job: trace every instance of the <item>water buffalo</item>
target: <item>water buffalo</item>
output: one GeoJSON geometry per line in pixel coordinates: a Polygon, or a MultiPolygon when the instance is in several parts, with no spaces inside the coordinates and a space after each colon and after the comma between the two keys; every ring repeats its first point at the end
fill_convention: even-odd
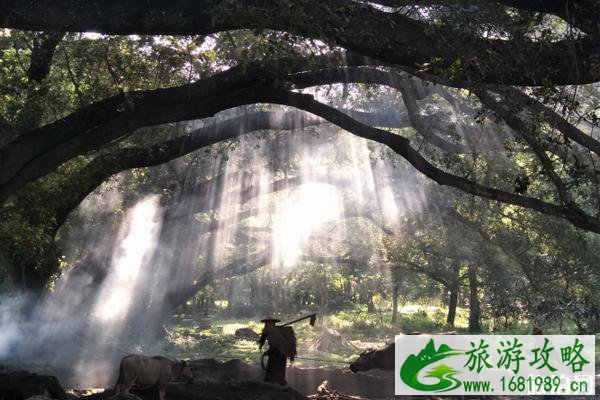
{"type": "Polygon", "coordinates": [[[48,375],[40,375],[26,371],[11,371],[3,372],[0,365],[0,399],[8,400],[13,399],[25,399],[33,397],[58,399],[61,400],[68,400],[68,396],[60,384],[56,377],[48,375]]]}
{"type": "Polygon", "coordinates": [[[350,370],[353,372],[366,371],[371,369],[394,370],[395,354],[394,343],[392,342],[382,349],[378,350],[373,349],[369,349],[361,353],[357,360],[350,364],[350,370]]]}
{"type": "Polygon", "coordinates": [[[194,378],[189,364],[185,361],[178,361],[159,356],[128,355],[121,360],[119,371],[119,376],[115,388],[116,393],[128,393],[132,386],[142,389],[152,387],[157,387],[160,400],[164,400],[166,388],[169,382],[178,381],[184,381],[191,382],[194,378]]]}

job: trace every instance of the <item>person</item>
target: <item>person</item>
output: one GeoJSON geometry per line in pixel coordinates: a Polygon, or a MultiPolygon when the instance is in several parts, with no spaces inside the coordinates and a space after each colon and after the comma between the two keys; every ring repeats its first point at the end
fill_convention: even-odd
{"type": "Polygon", "coordinates": [[[285,377],[286,367],[288,357],[292,363],[297,351],[295,334],[292,328],[288,326],[278,326],[275,324],[281,321],[274,318],[266,318],[260,321],[265,324],[258,342],[260,350],[268,340],[269,345],[269,349],[262,354],[261,361],[262,368],[265,372],[264,378],[265,382],[276,383],[286,387],[287,383],[285,377]],[[266,365],[263,360],[268,357],[266,365]]]}

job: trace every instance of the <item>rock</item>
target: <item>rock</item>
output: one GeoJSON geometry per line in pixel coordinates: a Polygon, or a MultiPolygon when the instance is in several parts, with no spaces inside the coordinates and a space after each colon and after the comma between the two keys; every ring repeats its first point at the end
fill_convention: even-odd
{"type": "Polygon", "coordinates": [[[199,382],[188,384],[182,383],[174,384],[170,384],[167,389],[166,396],[169,400],[212,400],[216,399],[239,400],[252,400],[256,399],[265,400],[305,400],[308,398],[296,390],[289,387],[283,387],[279,385],[253,381],[243,381],[226,383],[220,382],[199,382]]]}
{"type": "Polygon", "coordinates": [[[108,398],[107,400],[142,400],[140,397],[134,394],[130,393],[118,393],[108,398]]]}
{"type": "Polygon", "coordinates": [[[331,391],[327,389],[328,381],[324,381],[317,389],[317,394],[312,395],[307,398],[313,400],[367,400],[361,397],[347,395],[336,391],[331,391]]]}
{"type": "MultiPolygon", "coordinates": [[[[293,366],[288,366],[286,374],[288,386],[306,395],[314,394],[318,386],[322,384],[324,380],[328,381],[327,389],[332,391],[341,392],[350,396],[361,396],[367,398],[390,398],[394,396],[394,371],[378,371],[376,375],[360,374],[354,374],[348,369],[316,368],[297,368],[293,366]]],[[[226,384],[242,381],[255,381],[259,383],[263,381],[264,373],[258,364],[248,364],[238,359],[231,360],[223,363],[211,359],[189,361],[192,371],[197,381],[226,384]]]]}
{"type": "Polygon", "coordinates": [[[376,374],[371,375],[365,374],[354,374],[348,369],[312,368],[300,368],[292,367],[287,370],[286,377],[288,385],[307,395],[314,394],[319,386],[321,386],[325,379],[328,383],[326,386],[328,390],[333,392],[342,393],[347,396],[358,396],[370,399],[394,398],[394,371],[380,371],[376,374]]]}
{"type": "MultiPolygon", "coordinates": [[[[238,359],[228,361],[223,363],[212,359],[200,359],[188,362],[197,381],[193,384],[171,383],[167,389],[167,400],[190,400],[225,399],[229,400],[248,399],[256,400],[261,399],[295,399],[281,386],[263,383],[264,371],[256,364],[248,364],[238,359]],[[280,394],[285,397],[276,397],[280,394]]],[[[315,393],[324,380],[328,381],[327,388],[330,398],[337,396],[341,399],[358,396],[370,399],[393,398],[394,394],[394,372],[377,371],[377,375],[361,374],[353,374],[347,369],[311,368],[297,368],[292,366],[287,369],[286,378],[288,382],[288,387],[301,394],[307,396],[315,393]]],[[[142,391],[130,391],[144,400],[159,400],[156,387],[142,391]]],[[[106,400],[115,394],[111,389],[107,391],[87,396],[82,396],[80,400],[106,400]]]]}
{"type": "MultiPolygon", "coordinates": [[[[308,398],[290,387],[283,387],[279,385],[250,381],[243,381],[239,382],[205,382],[183,383],[171,383],[167,388],[165,399],[172,400],[214,400],[218,399],[235,400],[305,400],[308,398]]],[[[157,400],[157,390],[151,389],[142,391],[136,391],[132,390],[136,395],[131,394],[127,395],[119,394],[115,395],[113,390],[107,390],[104,392],[80,398],[80,400],[157,400]]]]}
{"type": "Polygon", "coordinates": [[[41,375],[25,371],[17,371],[0,374],[0,399],[7,400],[24,400],[36,396],[61,400],[68,400],[67,394],[56,377],[48,375],[41,375]]]}
{"type": "Polygon", "coordinates": [[[110,398],[111,397],[115,396],[115,391],[111,389],[108,389],[101,392],[92,393],[87,395],[80,396],[80,400],[106,400],[110,398]]]}
{"type": "Polygon", "coordinates": [[[217,361],[213,359],[203,359],[201,360],[194,360],[189,362],[191,368],[194,375],[195,379],[202,381],[219,382],[247,381],[252,380],[259,381],[263,381],[264,374],[261,368],[257,366],[247,364],[238,359],[231,360],[223,363],[217,361]]]}
{"type": "Polygon", "coordinates": [[[257,333],[253,330],[249,328],[240,328],[235,331],[234,335],[239,338],[244,339],[255,341],[259,339],[259,334],[257,333]]]}
{"type": "Polygon", "coordinates": [[[36,395],[28,398],[25,400],[50,400],[52,399],[43,395],[36,395]]]}
{"type": "Polygon", "coordinates": [[[79,400],[158,400],[158,390],[155,388],[140,389],[142,390],[131,389],[129,393],[117,393],[112,389],[107,389],[103,391],[79,397],[79,400]]]}
{"type": "Polygon", "coordinates": [[[212,324],[212,318],[208,317],[203,317],[205,318],[200,318],[200,319],[196,321],[196,329],[201,330],[207,330],[211,328],[212,324]]]}

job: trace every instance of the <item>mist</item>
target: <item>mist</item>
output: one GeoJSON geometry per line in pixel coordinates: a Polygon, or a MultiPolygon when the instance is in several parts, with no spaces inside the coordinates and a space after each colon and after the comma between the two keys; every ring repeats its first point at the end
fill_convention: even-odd
{"type": "Polygon", "coordinates": [[[160,187],[152,187],[148,193],[131,193],[125,200],[122,188],[135,180],[130,171],[113,178],[87,197],[61,230],[63,271],[48,294],[42,301],[31,302],[21,295],[2,299],[0,358],[6,362],[39,368],[48,364],[62,380],[75,387],[111,386],[114,381],[119,358],[131,352],[160,352],[164,342],[162,325],[178,304],[184,303],[205,285],[264,269],[275,279],[289,275],[299,263],[316,262],[321,258],[330,258],[335,269],[334,253],[349,242],[344,226],[352,219],[367,217],[386,229],[396,229],[402,218],[423,212],[427,207],[427,185],[407,166],[384,157],[385,149],[325,124],[302,131],[273,133],[265,132],[243,136],[226,148],[172,163],[171,169],[184,171],[178,192],[168,201],[162,198],[160,187]],[[34,308],[24,313],[22,308],[34,303],[34,308]],[[194,157],[203,157],[203,162],[194,163],[194,157]]]}
{"type": "MultiPolygon", "coordinates": [[[[455,278],[447,274],[458,274],[459,262],[483,256],[482,235],[468,230],[457,234],[469,244],[453,244],[455,234],[465,228],[458,222],[446,222],[460,197],[455,190],[438,188],[385,146],[361,139],[325,122],[289,130],[254,132],[201,150],[161,166],[127,171],[117,174],[89,195],[62,226],[58,240],[61,245],[61,273],[44,299],[34,299],[23,294],[1,298],[0,359],[9,364],[25,365],[39,371],[48,368],[70,387],[108,387],[114,385],[119,359],[129,353],[164,354],[171,334],[166,326],[206,289],[226,300],[229,314],[259,320],[267,315],[285,318],[301,312],[336,313],[345,310],[327,299],[327,286],[318,297],[299,286],[298,292],[283,294],[300,299],[293,310],[282,309],[269,300],[269,294],[262,294],[260,311],[252,301],[258,280],[269,281],[274,290],[284,282],[297,280],[306,269],[325,276],[356,276],[362,288],[343,288],[357,293],[355,298],[367,296],[369,313],[377,314],[372,294],[382,287],[392,287],[395,314],[404,292],[421,291],[443,299],[459,294],[396,271],[403,264],[421,276],[433,276],[443,283],[455,278]],[[448,256],[433,254],[434,262],[426,258],[422,267],[415,267],[420,258],[407,259],[412,246],[435,246],[416,242],[430,234],[438,234],[453,253],[448,256]]],[[[438,141],[426,141],[414,129],[398,127],[435,160],[440,159],[440,146],[460,146],[466,160],[472,151],[472,162],[497,163],[502,140],[514,134],[504,126],[489,121],[480,125],[464,121],[476,115],[454,94],[418,85],[418,90],[435,97],[435,101],[416,98],[421,122],[438,141]],[[496,128],[502,137],[488,134],[496,128]]],[[[397,113],[405,112],[398,97],[385,92],[380,98],[363,101],[365,110],[376,110],[388,120],[401,120],[397,113]]],[[[253,110],[232,109],[206,121],[194,121],[185,125],[188,133],[253,110]]],[[[494,267],[497,274],[520,273],[509,256],[501,255],[508,265],[494,267]]],[[[283,119],[289,108],[272,106],[273,118],[283,119]]],[[[203,318],[208,318],[210,305],[204,306],[203,318]]],[[[195,357],[213,357],[200,351],[195,357]]],[[[416,311],[428,314],[426,305],[416,311]]],[[[343,101],[337,108],[346,110],[343,101]]]]}

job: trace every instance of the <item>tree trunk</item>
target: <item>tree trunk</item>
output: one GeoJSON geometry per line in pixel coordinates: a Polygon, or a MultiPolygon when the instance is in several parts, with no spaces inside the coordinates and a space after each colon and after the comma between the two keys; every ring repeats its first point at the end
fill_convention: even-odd
{"type": "Polygon", "coordinates": [[[395,282],[393,282],[392,295],[392,313],[391,322],[392,324],[396,324],[398,320],[398,305],[399,289],[399,285],[395,282]]]}
{"type": "Polygon", "coordinates": [[[251,273],[248,277],[250,292],[249,300],[251,309],[256,310],[259,304],[258,298],[259,292],[258,285],[258,281],[255,275],[251,273]]]}
{"type": "Polygon", "coordinates": [[[447,319],[446,324],[451,327],[454,327],[455,323],[456,311],[458,303],[458,299],[460,284],[459,269],[460,265],[452,265],[453,270],[452,271],[453,275],[450,288],[449,289],[450,293],[449,298],[447,319]]]}
{"type": "Polygon", "coordinates": [[[226,315],[230,316],[232,312],[232,301],[234,293],[233,280],[228,280],[228,285],[226,290],[227,294],[227,304],[225,312],[226,315]]]}
{"type": "Polygon", "coordinates": [[[449,327],[454,327],[455,323],[456,311],[458,302],[458,298],[459,286],[457,282],[450,289],[450,294],[448,308],[447,320],[446,322],[449,327]]]}
{"type": "Polygon", "coordinates": [[[375,313],[377,312],[373,299],[373,293],[371,292],[368,293],[367,304],[367,309],[369,313],[375,313]]]}
{"type": "Polygon", "coordinates": [[[469,326],[469,333],[477,333],[481,331],[480,320],[480,305],[478,295],[477,268],[477,265],[471,264],[470,263],[468,271],[469,286],[470,292],[470,303],[469,326]]]}

